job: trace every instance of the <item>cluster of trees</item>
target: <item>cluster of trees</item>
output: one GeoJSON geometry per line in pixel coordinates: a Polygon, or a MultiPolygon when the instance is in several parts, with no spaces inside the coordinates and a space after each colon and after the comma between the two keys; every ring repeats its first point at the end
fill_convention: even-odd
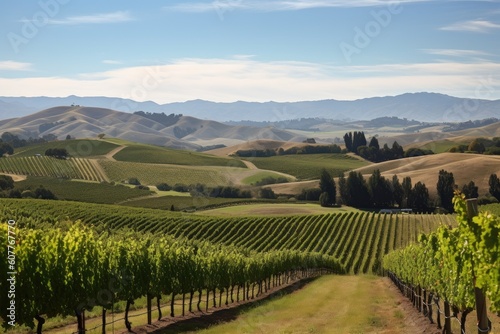
{"type": "Polygon", "coordinates": [[[29,188],[21,189],[16,189],[12,177],[5,175],[0,175],[0,198],[27,198],[50,199],[54,200],[58,198],[50,190],[40,186],[34,189],[29,188]]]}
{"type": "Polygon", "coordinates": [[[451,148],[447,151],[454,153],[468,153],[466,152],[474,153],[492,155],[500,155],[500,137],[494,137],[493,139],[479,138],[474,139],[467,145],[458,145],[451,148]]]}
{"type": "Polygon", "coordinates": [[[178,121],[183,115],[181,114],[173,114],[167,115],[164,113],[153,113],[141,111],[134,112],[134,114],[137,115],[150,119],[163,125],[167,127],[176,124],[178,121]]]}
{"type": "Polygon", "coordinates": [[[0,142],[8,144],[13,148],[18,148],[33,144],[37,144],[44,143],[57,140],[57,136],[50,134],[45,135],[41,138],[36,138],[30,137],[27,139],[22,139],[18,136],[13,134],[9,132],[4,132],[0,137],[0,142]]]}
{"type": "Polygon", "coordinates": [[[311,154],[338,153],[345,153],[340,146],[334,144],[329,145],[307,145],[300,147],[292,147],[286,150],[280,147],[280,148],[276,150],[270,149],[266,149],[260,150],[256,149],[244,150],[239,150],[234,154],[240,157],[267,157],[279,155],[311,154]]]}
{"type": "Polygon", "coordinates": [[[56,158],[61,159],[66,159],[69,155],[68,151],[66,149],[62,148],[50,148],[45,151],[45,155],[47,156],[56,158]]]}
{"type": "Polygon", "coordinates": [[[416,148],[412,148],[405,152],[402,147],[395,140],[391,148],[386,143],[381,149],[377,137],[372,137],[368,145],[365,135],[363,131],[355,131],[354,133],[350,132],[344,135],[344,140],[347,151],[354,153],[372,162],[379,162],[393,160],[408,157],[418,156],[430,154],[434,153],[430,150],[424,150],[416,148]]]}
{"type": "MultiPolygon", "coordinates": [[[[428,187],[422,181],[412,185],[411,177],[405,177],[401,183],[396,174],[390,180],[381,175],[380,170],[376,169],[366,181],[360,172],[351,171],[347,177],[341,176],[337,185],[331,176],[325,169],[321,172],[319,188],[304,189],[297,199],[311,201],[319,201],[322,206],[332,206],[338,203],[358,208],[387,208],[391,207],[410,208],[420,212],[428,212],[433,210],[435,206],[439,206],[447,212],[453,212],[452,198],[457,187],[452,173],[440,169],[436,186],[438,197],[435,202],[430,200],[428,187]]],[[[498,202],[500,199],[500,180],[496,174],[491,174],[489,181],[489,192],[498,202]]],[[[472,180],[461,188],[463,194],[468,198],[478,198],[478,188],[472,180]]]]}

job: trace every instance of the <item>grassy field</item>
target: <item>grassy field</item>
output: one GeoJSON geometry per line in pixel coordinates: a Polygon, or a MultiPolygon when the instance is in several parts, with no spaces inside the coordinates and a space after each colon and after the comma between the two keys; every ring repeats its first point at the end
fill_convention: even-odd
{"type": "MultiPolygon", "coordinates": [[[[406,318],[413,316],[406,312],[405,308],[401,305],[402,299],[389,280],[385,278],[370,276],[325,276],[316,280],[299,290],[287,295],[262,302],[238,314],[233,321],[217,325],[201,330],[186,330],[181,332],[202,334],[249,333],[381,333],[387,334],[406,333],[418,333],[422,330],[406,318]]],[[[167,330],[163,333],[175,333],[167,330]]]]}
{"type": "Polygon", "coordinates": [[[264,216],[262,217],[273,216],[283,216],[306,215],[351,212],[360,212],[357,209],[350,207],[330,208],[322,207],[318,204],[305,203],[301,204],[291,203],[274,203],[270,204],[259,204],[237,205],[201,211],[196,214],[208,216],[231,217],[264,216]]]}
{"type": "MultiPolygon", "coordinates": [[[[131,162],[112,161],[105,159],[100,159],[99,162],[111,181],[120,182],[125,181],[133,177],[138,178],[141,183],[147,185],[155,185],[164,182],[170,185],[174,185],[180,183],[188,185],[200,183],[208,186],[231,185],[239,185],[245,179],[261,172],[257,170],[251,170],[246,168],[207,166],[194,166],[172,165],[131,162]]],[[[278,173],[270,173],[265,175],[282,176],[278,173]]]]}
{"type": "Polygon", "coordinates": [[[277,179],[278,177],[282,178],[286,178],[289,181],[293,181],[290,177],[282,176],[275,174],[277,173],[266,171],[262,171],[253,175],[242,180],[242,183],[246,185],[253,185],[257,183],[266,178],[272,178],[277,179]]]}
{"type": "Polygon", "coordinates": [[[36,154],[44,155],[45,151],[50,148],[55,148],[66,149],[72,157],[85,157],[85,158],[105,155],[109,152],[118,147],[119,145],[105,141],[93,139],[76,139],[72,140],[57,141],[46,143],[28,146],[16,149],[14,157],[24,157],[33,156],[36,154]]]}
{"type": "Polygon", "coordinates": [[[96,203],[111,204],[136,198],[149,195],[154,193],[150,191],[137,189],[117,184],[113,185],[106,183],[87,182],[63,179],[58,179],[43,177],[28,177],[28,179],[23,181],[18,182],[14,185],[18,189],[22,189],[29,188],[34,189],[41,185],[50,190],[61,200],[79,201],[83,202],[96,203]]]}
{"type": "Polygon", "coordinates": [[[249,160],[261,169],[273,170],[292,175],[300,179],[318,179],[322,169],[326,169],[333,176],[338,176],[347,171],[368,165],[369,163],[348,155],[340,154],[304,154],[302,155],[292,155],[276,156],[264,158],[253,158],[249,160]]]}
{"type": "Polygon", "coordinates": [[[189,151],[181,150],[176,150],[163,147],[140,144],[135,144],[129,143],[126,148],[115,154],[114,158],[119,161],[164,164],[173,164],[195,166],[213,166],[236,167],[247,168],[240,160],[228,158],[217,157],[212,155],[189,151]]]}

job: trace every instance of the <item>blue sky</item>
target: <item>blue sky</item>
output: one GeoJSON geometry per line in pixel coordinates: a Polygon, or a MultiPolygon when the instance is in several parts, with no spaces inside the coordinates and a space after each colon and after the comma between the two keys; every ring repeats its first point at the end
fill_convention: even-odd
{"type": "Polygon", "coordinates": [[[162,103],[201,99],[224,102],[241,100],[252,101],[291,101],[329,99],[350,100],[367,97],[394,95],[410,92],[430,91],[461,97],[500,99],[500,1],[428,1],[342,0],[280,1],[239,0],[193,1],[126,1],[41,0],[33,1],[4,0],[0,4],[0,96],[107,96],[156,101],[162,103]]]}

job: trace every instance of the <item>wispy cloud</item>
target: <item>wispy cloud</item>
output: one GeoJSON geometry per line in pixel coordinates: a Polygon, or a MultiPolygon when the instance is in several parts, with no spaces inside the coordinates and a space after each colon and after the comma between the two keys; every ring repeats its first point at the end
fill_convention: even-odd
{"type": "Polygon", "coordinates": [[[50,24],[67,25],[95,24],[123,23],[124,22],[132,21],[134,20],[128,11],[116,11],[118,12],[106,13],[99,13],[90,15],[80,16],[73,16],[65,18],[58,20],[50,20],[50,24]]]}
{"type": "Polygon", "coordinates": [[[32,64],[30,63],[19,62],[13,61],[0,61],[0,70],[3,71],[26,71],[31,70],[31,68],[32,64]]]}
{"type": "Polygon", "coordinates": [[[264,62],[253,59],[207,59],[193,58],[191,59],[179,59],[170,63],[150,66],[125,67],[103,72],[82,74],[76,77],[46,77],[0,78],[2,94],[10,96],[64,96],[74,94],[92,96],[99,95],[123,97],[141,101],[152,100],[160,103],[201,99],[222,102],[228,102],[240,100],[253,101],[298,101],[303,100],[340,99],[349,100],[374,96],[396,95],[409,92],[432,91],[456,96],[495,99],[500,98],[500,63],[484,61],[475,63],[451,62],[381,64],[366,66],[334,66],[327,64],[285,61],[273,62],[264,62]]]}
{"type": "Polygon", "coordinates": [[[446,26],[440,28],[441,30],[450,31],[463,31],[481,33],[486,33],[496,29],[500,29],[500,24],[495,23],[490,21],[477,19],[479,20],[472,20],[459,22],[446,26]]]}
{"type": "Polygon", "coordinates": [[[428,54],[444,56],[459,57],[472,57],[487,56],[492,55],[489,53],[477,50],[459,49],[423,49],[420,51],[422,51],[428,54]]]}
{"type": "Polygon", "coordinates": [[[316,8],[345,7],[371,7],[376,6],[399,5],[408,3],[427,2],[432,0],[403,0],[399,1],[389,0],[361,0],[357,1],[347,0],[315,0],[280,1],[238,0],[216,0],[211,1],[187,3],[183,3],[170,6],[165,6],[164,9],[198,13],[210,11],[250,10],[257,11],[288,11],[309,9],[316,8]]]}
{"type": "Polygon", "coordinates": [[[117,60],[113,60],[107,59],[106,60],[102,60],[103,65],[104,64],[117,65],[122,64],[122,62],[117,60]]]}

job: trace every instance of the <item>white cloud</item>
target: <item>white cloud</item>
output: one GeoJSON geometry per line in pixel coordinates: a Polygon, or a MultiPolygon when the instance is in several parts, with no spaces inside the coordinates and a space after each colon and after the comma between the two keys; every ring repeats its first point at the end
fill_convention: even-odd
{"type": "Polygon", "coordinates": [[[222,12],[234,10],[274,11],[284,11],[299,10],[317,8],[346,7],[361,7],[384,6],[396,6],[409,3],[422,2],[427,2],[433,0],[403,0],[399,1],[389,0],[361,0],[357,1],[347,0],[314,0],[277,1],[241,0],[217,0],[209,2],[203,2],[183,3],[170,6],[165,6],[164,9],[171,10],[175,10],[187,12],[202,12],[213,11],[222,12]]]}
{"type": "Polygon", "coordinates": [[[30,63],[18,62],[8,60],[10,61],[0,61],[0,70],[3,71],[7,70],[8,71],[26,71],[31,69],[32,64],[30,63]]]}
{"type": "Polygon", "coordinates": [[[151,100],[161,103],[199,99],[223,102],[242,100],[249,101],[291,101],[333,99],[349,100],[374,96],[396,95],[408,92],[431,91],[462,97],[493,99],[500,99],[500,64],[491,62],[471,63],[452,62],[404,64],[384,64],[369,66],[338,66],[301,62],[261,62],[251,59],[198,59],[180,59],[168,64],[153,66],[129,67],[103,72],[83,74],[77,77],[68,78],[60,77],[0,78],[0,84],[4,96],[66,96],[70,95],[91,96],[106,96],[126,98],[140,101],[151,100]]]}
{"type": "Polygon", "coordinates": [[[69,17],[59,20],[50,20],[50,24],[67,25],[93,24],[119,23],[124,22],[133,21],[133,19],[129,12],[125,11],[119,11],[111,13],[101,13],[83,16],[75,16],[69,17]]]}
{"type": "Polygon", "coordinates": [[[481,33],[486,33],[492,30],[496,29],[500,29],[500,24],[497,24],[490,21],[484,20],[471,20],[459,22],[446,26],[440,28],[441,30],[450,31],[463,31],[481,33]]]}
{"type": "Polygon", "coordinates": [[[122,64],[122,62],[117,60],[113,60],[105,59],[107,60],[102,60],[103,65],[104,64],[117,65],[122,64]]]}
{"type": "Polygon", "coordinates": [[[425,53],[437,55],[451,56],[456,57],[482,56],[487,55],[492,55],[489,53],[477,50],[459,49],[422,49],[425,53]]]}

